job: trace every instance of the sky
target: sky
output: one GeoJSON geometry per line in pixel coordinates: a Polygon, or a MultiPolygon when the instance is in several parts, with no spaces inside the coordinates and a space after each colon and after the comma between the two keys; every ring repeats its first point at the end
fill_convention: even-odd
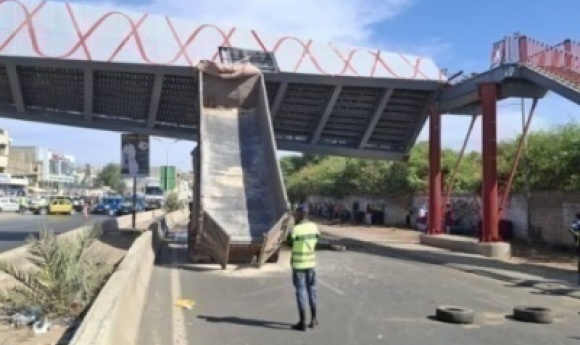
{"type": "MultiPolygon", "coordinates": [[[[519,32],[546,42],[558,43],[566,38],[579,39],[570,34],[580,31],[580,22],[576,19],[580,10],[580,2],[575,0],[532,1],[528,0],[489,0],[483,1],[443,0],[246,0],[242,2],[230,0],[77,0],[72,2],[93,4],[196,20],[221,25],[242,27],[265,32],[284,34],[343,44],[432,57],[439,67],[448,69],[450,74],[462,70],[466,73],[485,71],[489,66],[492,45],[504,36],[519,32]]],[[[62,127],[0,119],[0,127],[8,130],[14,139],[13,145],[37,145],[76,156],[77,162],[101,165],[119,160],[120,135],[115,133],[69,128],[62,136],[62,127]]],[[[555,95],[550,94],[540,102],[531,126],[531,130],[538,130],[580,119],[579,107],[555,95]]],[[[152,138],[151,165],[162,165],[168,162],[184,170],[190,170],[190,152],[194,146],[193,142],[176,142],[168,139],[152,138]]],[[[500,139],[510,139],[521,133],[522,124],[520,100],[512,99],[498,104],[498,135],[500,139]]],[[[443,116],[443,146],[459,148],[463,142],[470,120],[469,116],[443,116]]],[[[468,150],[479,150],[481,146],[481,128],[478,120],[468,146],[468,150]]],[[[420,135],[419,140],[428,140],[427,124],[420,135]]]]}

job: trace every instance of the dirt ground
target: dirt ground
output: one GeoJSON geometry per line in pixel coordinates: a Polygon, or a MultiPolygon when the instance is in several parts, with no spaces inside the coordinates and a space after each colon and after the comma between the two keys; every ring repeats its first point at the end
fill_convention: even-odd
{"type": "MultiPolygon", "coordinates": [[[[30,328],[13,329],[6,321],[5,316],[0,322],[0,345],[45,345],[68,344],[72,336],[72,332],[68,332],[66,327],[57,325],[53,326],[48,333],[42,335],[36,336],[30,328]]],[[[100,240],[96,245],[98,249],[103,251],[108,263],[114,265],[120,262],[132,244],[139,234],[138,232],[130,231],[117,231],[103,235],[100,240]]],[[[0,289],[4,289],[13,285],[14,281],[9,277],[5,275],[0,276],[0,289]]]]}

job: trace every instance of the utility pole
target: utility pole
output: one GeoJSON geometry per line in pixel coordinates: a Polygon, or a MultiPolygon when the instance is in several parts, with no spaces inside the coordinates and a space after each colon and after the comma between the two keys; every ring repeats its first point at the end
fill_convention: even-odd
{"type": "Polygon", "coordinates": [[[166,157],[165,176],[165,191],[167,194],[168,188],[168,181],[169,163],[169,144],[166,144],[166,157]]]}

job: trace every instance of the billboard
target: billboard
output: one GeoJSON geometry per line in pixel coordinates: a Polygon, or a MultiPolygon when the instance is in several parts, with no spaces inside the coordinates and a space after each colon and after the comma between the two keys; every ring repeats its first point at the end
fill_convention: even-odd
{"type": "Polygon", "coordinates": [[[75,183],[75,157],[49,150],[42,149],[39,151],[42,162],[43,176],[44,176],[43,181],[46,182],[71,183],[75,183]]]}
{"type": "Polygon", "coordinates": [[[124,177],[145,177],[149,175],[149,138],[147,135],[135,134],[122,134],[121,141],[121,172],[124,177]]]}
{"type": "Polygon", "coordinates": [[[160,172],[160,185],[166,192],[169,191],[174,190],[176,186],[176,181],[177,175],[175,166],[162,166],[160,172]]]}

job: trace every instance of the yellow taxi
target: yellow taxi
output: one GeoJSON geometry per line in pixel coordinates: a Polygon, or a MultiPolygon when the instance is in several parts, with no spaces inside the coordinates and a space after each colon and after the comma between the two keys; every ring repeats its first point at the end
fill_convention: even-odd
{"type": "Polygon", "coordinates": [[[48,208],[48,213],[51,214],[67,214],[74,215],[75,211],[73,203],[71,199],[67,198],[56,198],[52,200],[51,201],[48,208]]]}

